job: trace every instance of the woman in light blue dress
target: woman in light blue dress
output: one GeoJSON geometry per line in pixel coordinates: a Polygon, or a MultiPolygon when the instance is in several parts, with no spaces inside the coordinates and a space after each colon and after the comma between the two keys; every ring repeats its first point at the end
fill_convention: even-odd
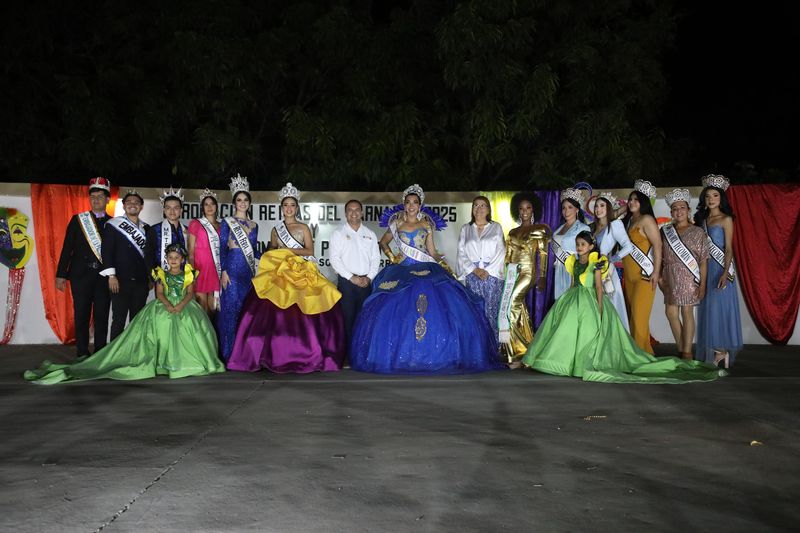
{"type": "Polygon", "coordinates": [[[595,200],[594,209],[595,220],[592,226],[593,235],[598,246],[600,254],[609,258],[612,264],[603,285],[604,292],[612,303],[626,331],[630,332],[626,305],[619,275],[613,263],[620,261],[624,257],[631,253],[632,244],[621,220],[615,219],[615,208],[618,199],[610,192],[601,192],[595,200]]]}
{"type": "Polygon", "coordinates": [[[478,372],[501,368],[495,335],[485,315],[483,300],[455,280],[447,265],[434,247],[433,232],[447,225],[436,213],[423,206],[424,192],[417,184],[403,192],[404,203],[386,210],[380,224],[389,228],[380,242],[381,250],[395,263],[382,270],[373,281],[373,292],[365,302],[356,322],[351,343],[350,362],[352,368],[358,371],[392,374],[438,374],[478,372]],[[393,239],[400,252],[396,256],[388,245],[393,239]]]}
{"type": "Polygon", "coordinates": [[[734,216],[725,192],[729,185],[728,179],[720,175],[707,175],[702,181],[704,188],[700,196],[700,200],[695,217],[695,224],[705,230],[709,239],[709,259],[707,265],[707,288],[705,297],[698,306],[696,351],[695,359],[719,365],[721,363],[726,368],[730,367],[743,344],[741,322],[732,247],[734,216]]]}
{"type": "Polygon", "coordinates": [[[554,265],[554,298],[557,299],[570,288],[572,280],[570,273],[566,270],[565,265],[566,258],[575,254],[575,238],[580,232],[589,230],[589,226],[585,223],[585,219],[581,207],[583,198],[579,189],[569,188],[561,191],[561,200],[562,216],[565,222],[555,230],[552,237],[551,248],[555,256],[554,265]]]}

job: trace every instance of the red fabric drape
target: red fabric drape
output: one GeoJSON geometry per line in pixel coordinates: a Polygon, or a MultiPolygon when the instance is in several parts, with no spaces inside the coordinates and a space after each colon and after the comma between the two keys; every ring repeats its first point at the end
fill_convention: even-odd
{"type": "Polygon", "coordinates": [[[800,224],[800,185],[749,185],[731,186],[726,193],[735,213],[734,249],[740,283],[745,301],[755,324],[765,339],[775,344],[786,344],[793,333],[800,305],[800,224]]]}
{"type": "MultiPolygon", "coordinates": [[[[71,343],[75,341],[72,297],[68,286],[64,293],[55,289],[56,270],[63,244],[67,226],[73,215],[90,209],[87,186],[31,184],[31,198],[40,282],[46,318],[55,334],[62,343],[71,343]]],[[[113,215],[114,209],[114,201],[108,203],[107,212],[113,215]]],[[[117,187],[112,189],[112,199],[117,199],[117,187]]]]}

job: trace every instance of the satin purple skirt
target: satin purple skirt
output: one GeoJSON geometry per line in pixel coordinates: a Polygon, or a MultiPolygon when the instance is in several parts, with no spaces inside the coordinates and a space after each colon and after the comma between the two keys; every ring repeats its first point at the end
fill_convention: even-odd
{"type": "Polygon", "coordinates": [[[341,368],[346,352],[346,341],[343,316],[339,302],[327,312],[314,315],[305,315],[296,304],[282,310],[267,299],[260,299],[252,287],[244,302],[232,353],[226,365],[229,370],[254,372],[263,368],[276,373],[308,373],[318,371],[336,371],[341,368]]]}

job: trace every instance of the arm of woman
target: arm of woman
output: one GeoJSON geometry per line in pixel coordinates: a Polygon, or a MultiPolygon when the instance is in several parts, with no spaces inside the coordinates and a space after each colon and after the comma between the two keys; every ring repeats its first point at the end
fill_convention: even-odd
{"type": "MultiPolygon", "coordinates": [[[[615,257],[620,259],[630,254],[632,250],[633,246],[621,220],[613,220],[610,225],[610,231],[614,242],[621,247],[618,252],[615,257]]],[[[613,245],[608,250],[609,254],[613,248],[613,245]]],[[[605,240],[603,242],[605,245],[605,240]]]]}
{"type": "Polygon", "coordinates": [[[303,234],[303,238],[304,248],[294,248],[290,250],[295,254],[302,256],[314,256],[314,246],[313,237],[309,228],[307,225],[303,224],[302,228],[303,234]]]}
{"type": "Polygon", "coordinates": [[[654,271],[651,277],[651,284],[654,290],[658,285],[661,273],[662,253],[662,241],[656,219],[649,215],[644,215],[642,222],[644,232],[650,242],[653,253],[653,257],[654,271]]]}
{"type": "Polygon", "coordinates": [[[469,230],[469,224],[464,224],[461,228],[458,245],[457,254],[458,278],[463,280],[468,275],[478,269],[473,265],[473,261],[469,258],[467,248],[467,237],[469,230]]]}
{"type": "Polygon", "coordinates": [[[227,262],[227,258],[230,251],[228,243],[230,236],[230,229],[226,220],[221,220],[220,233],[220,263],[222,269],[220,279],[220,285],[222,289],[226,289],[230,282],[230,279],[225,269],[227,262]]]}
{"type": "Polygon", "coordinates": [[[196,244],[196,238],[195,233],[189,232],[187,240],[187,249],[188,255],[187,260],[191,265],[195,265],[195,258],[194,256],[196,244]]]}
{"type": "Polygon", "coordinates": [[[428,232],[425,240],[425,244],[428,254],[432,257],[438,262],[444,261],[444,256],[439,254],[435,246],[433,234],[434,232],[430,226],[427,226],[428,232]]]}
{"type": "Polygon", "coordinates": [[[391,231],[387,229],[387,230],[382,237],[379,242],[379,247],[380,249],[392,263],[397,263],[396,257],[390,248],[389,244],[393,238],[391,231]]]}
{"type": "Polygon", "coordinates": [[[722,225],[724,233],[725,248],[724,257],[724,266],[723,271],[717,283],[717,289],[724,289],[728,283],[728,270],[733,259],[733,246],[732,244],[734,231],[733,220],[730,216],[726,216],[721,225],[722,225]]]}

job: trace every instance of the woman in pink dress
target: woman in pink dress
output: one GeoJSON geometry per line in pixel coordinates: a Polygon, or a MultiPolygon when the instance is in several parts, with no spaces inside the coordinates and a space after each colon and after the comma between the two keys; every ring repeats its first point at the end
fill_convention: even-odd
{"type": "Polygon", "coordinates": [[[220,275],[221,270],[220,255],[220,223],[217,218],[218,204],[215,193],[206,188],[200,195],[201,208],[203,216],[190,222],[188,229],[189,234],[188,243],[189,262],[199,271],[195,284],[195,292],[196,300],[209,315],[219,308],[220,275]]]}

